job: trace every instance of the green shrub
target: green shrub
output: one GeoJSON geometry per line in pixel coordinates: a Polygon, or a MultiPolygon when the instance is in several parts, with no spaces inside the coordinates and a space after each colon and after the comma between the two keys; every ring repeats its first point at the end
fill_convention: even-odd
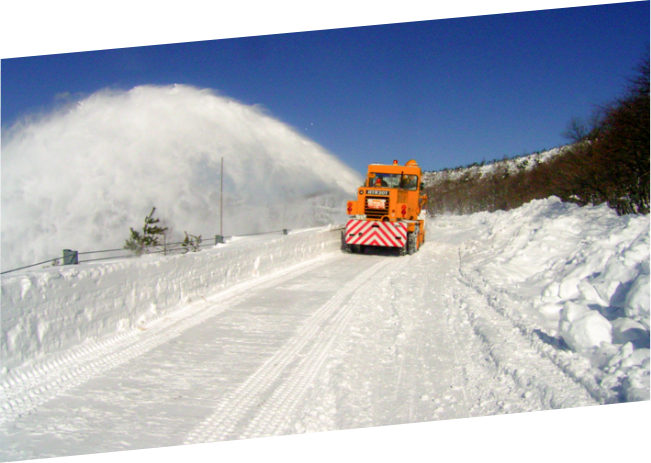
{"type": "Polygon", "coordinates": [[[142,233],[130,228],[131,232],[130,238],[126,240],[124,248],[133,252],[138,256],[148,252],[151,247],[161,246],[159,239],[163,236],[167,230],[167,227],[162,227],[155,225],[161,221],[158,219],[154,219],[153,216],[156,209],[157,208],[153,207],[151,213],[145,218],[145,222],[142,231],[142,233]]]}

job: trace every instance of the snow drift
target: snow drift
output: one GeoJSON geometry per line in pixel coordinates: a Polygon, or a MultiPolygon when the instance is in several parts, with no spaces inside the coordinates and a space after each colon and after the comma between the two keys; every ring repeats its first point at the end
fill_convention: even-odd
{"type": "Polygon", "coordinates": [[[486,294],[495,308],[506,313],[524,329],[563,350],[568,349],[589,360],[595,378],[607,400],[628,401],[649,400],[649,216],[619,216],[605,205],[583,208],[553,198],[533,201],[509,212],[480,213],[464,217],[447,217],[448,223],[477,230],[475,239],[467,242],[461,247],[462,274],[480,292],[486,294]]]}
{"type": "Polygon", "coordinates": [[[325,252],[338,251],[341,246],[341,229],[328,227],[292,232],[287,235],[272,235],[243,239],[234,238],[229,242],[201,252],[170,256],[152,255],[109,262],[45,268],[8,275],[2,278],[2,336],[0,343],[3,371],[82,345],[99,341],[108,336],[130,334],[142,324],[184,309],[191,303],[250,279],[256,279],[287,267],[316,257],[325,252]]]}
{"type": "Polygon", "coordinates": [[[90,251],[122,247],[131,227],[140,228],[146,216],[155,205],[157,214],[180,240],[184,232],[209,238],[219,233],[220,181],[220,160],[224,157],[224,235],[262,232],[280,229],[318,226],[336,222],[343,217],[345,201],[361,181],[359,175],[321,147],[255,106],[248,106],[206,90],[180,85],[163,87],[143,86],[127,91],[104,90],[89,96],[75,105],[15,125],[2,136],[2,271],[58,257],[63,249],[90,251]]]}

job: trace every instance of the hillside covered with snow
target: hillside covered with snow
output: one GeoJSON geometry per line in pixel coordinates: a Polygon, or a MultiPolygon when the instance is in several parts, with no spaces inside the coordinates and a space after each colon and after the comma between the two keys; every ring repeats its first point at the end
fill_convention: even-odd
{"type": "Polygon", "coordinates": [[[578,197],[567,189],[576,182],[566,177],[572,170],[572,144],[550,150],[510,159],[496,160],[490,163],[475,163],[469,166],[423,173],[424,191],[428,195],[427,210],[430,216],[450,214],[470,214],[484,211],[511,210],[529,202],[555,196],[567,201],[575,201],[578,197]]]}
{"type": "Polygon", "coordinates": [[[423,180],[426,186],[433,186],[446,181],[457,181],[465,177],[480,178],[493,175],[499,172],[505,172],[511,175],[524,171],[529,171],[545,163],[559,155],[562,155],[566,147],[558,147],[552,149],[531,154],[512,158],[507,158],[486,163],[476,163],[469,166],[459,167],[452,169],[445,169],[438,171],[431,171],[423,172],[423,180]]]}

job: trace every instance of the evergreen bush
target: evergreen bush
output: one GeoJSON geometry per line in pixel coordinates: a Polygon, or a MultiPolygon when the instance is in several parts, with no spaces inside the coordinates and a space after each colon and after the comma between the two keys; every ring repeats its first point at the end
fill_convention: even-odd
{"type": "Polygon", "coordinates": [[[161,220],[152,218],[157,208],[153,207],[149,215],[145,218],[145,222],[141,233],[130,227],[131,233],[130,238],[126,240],[124,248],[133,252],[138,256],[148,252],[151,247],[161,246],[159,238],[164,235],[167,230],[167,227],[161,227],[157,225],[161,220]]]}
{"type": "Polygon", "coordinates": [[[185,240],[181,243],[183,248],[182,254],[185,254],[191,251],[194,252],[200,251],[200,246],[202,242],[202,239],[200,235],[199,236],[189,235],[184,230],[185,236],[185,240]]]}

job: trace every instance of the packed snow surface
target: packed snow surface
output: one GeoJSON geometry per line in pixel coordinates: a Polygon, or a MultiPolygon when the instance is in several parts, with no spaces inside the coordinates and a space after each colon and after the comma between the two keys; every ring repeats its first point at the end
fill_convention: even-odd
{"type": "Polygon", "coordinates": [[[0,455],[4,460],[48,457],[470,417],[649,400],[649,218],[644,216],[619,217],[607,207],[577,207],[552,198],[530,203],[511,211],[429,219],[426,242],[416,255],[400,257],[385,251],[346,255],[340,249],[340,229],[327,227],[262,238],[241,238],[200,253],[24,271],[2,277],[3,357],[11,360],[0,377],[0,455]]]}
{"type": "Polygon", "coordinates": [[[60,257],[64,248],[84,252],[120,248],[129,236],[129,227],[139,230],[153,206],[157,208],[156,216],[171,230],[171,241],[182,241],[185,232],[207,238],[220,234],[221,162],[224,158],[223,235],[265,232],[279,229],[317,226],[344,220],[344,203],[362,181],[359,175],[321,147],[256,106],[249,106],[206,90],[180,85],[162,87],[140,86],[128,91],[105,90],[91,95],[68,107],[20,122],[2,134],[2,270],[6,271],[60,257]]]}

